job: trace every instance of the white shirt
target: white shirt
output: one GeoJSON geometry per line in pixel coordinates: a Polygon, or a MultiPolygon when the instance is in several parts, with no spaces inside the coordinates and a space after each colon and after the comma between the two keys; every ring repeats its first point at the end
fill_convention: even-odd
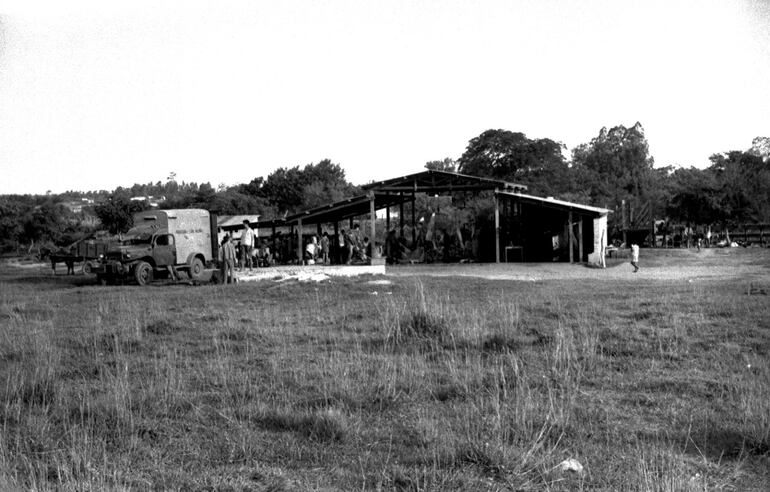
{"type": "Polygon", "coordinates": [[[254,242],[254,234],[253,230],[249,227],[247,226],[245,230],[242,232],[241,237],[241,244],[245,246],[252,246],[254,242]]]}
{"type": "Polygon", "coordinates": [[[634,262],[638,262],[639,260],[639,246],[635,244],[634,243],[631,247],[632,253],[632,261],[634,262]]]}

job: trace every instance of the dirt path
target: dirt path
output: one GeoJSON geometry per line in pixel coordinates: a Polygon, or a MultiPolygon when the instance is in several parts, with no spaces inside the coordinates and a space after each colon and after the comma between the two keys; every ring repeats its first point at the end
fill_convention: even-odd
{"type": "Polygon", "coordinates": [[[464,276],[494,279],[530,281],[568,279],[625,279],[684,280],[738,278],[759,281],[770,281],[770,249],[756,249],[724,250],[652,250],[642,251],[639,273],[634,273],[628,260],[621,259],[609,260],[607,269],[594,268],[579,264],[557,263],[454,264],[407,265],[387,266],[387,276],[464,276]]]}

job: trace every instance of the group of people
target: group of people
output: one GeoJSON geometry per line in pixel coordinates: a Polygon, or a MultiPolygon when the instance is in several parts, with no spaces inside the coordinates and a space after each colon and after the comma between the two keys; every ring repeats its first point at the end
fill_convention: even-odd
{"type": "Polygon", "coordinates": [[[236,269],[243,270],[247,268],[251,271],[255,267],[272,265],[274,259],[267,242],[263,240],[259,245],[257,242],[257,235],[251,227],[248,220],[243,220],[243,229],[237,246],[229,231],[222,236],[219,252],[219,260],[221,267],[221,274],[223,283],[232,283],[236,280],[234,273],[236,269]]]}
{"type": "Polygon", "coordinates": [[[240,237],[237,241],[230,233],[222,233],[220,242],[219,259],[221,267],[221,275],[223,283],[231,283],[235,281],[234,271],[270,266],[277,263],[334,264],[360,264],[368,262],[372,255],[372,244],[369,238],[360,236],[360,225],[355,224],[348,230],[342,229],[336,234],[330,234],[324,231],[320,236],[314,235],[307,237],[304,245],[302,258],[298,258],[290,236],[278,234],[272,239],[276,251],[271,251],[268,241],[263,240],[258,244],[258,239],[248,220],[244,220],[240,237]]]}
{"type": "Polygon", "coordinates": [[[321,263],[326,264],[342,264],[365,263],[372,257],[372,244],[368,237],[361,237],[359,224],[354,224],[350,230],[340,229],[338,233],[330,236],[325,230],[320,237],[314,235],[310,236],[305,244],[303,261],[307,264],[321,263]]]}

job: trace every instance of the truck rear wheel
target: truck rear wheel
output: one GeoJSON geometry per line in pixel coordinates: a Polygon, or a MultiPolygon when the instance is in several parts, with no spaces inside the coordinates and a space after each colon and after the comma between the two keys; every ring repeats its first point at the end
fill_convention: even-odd
{"type": "Polygon", "coordinates": [[[144,286],[152,282],[153,278],[153,270],[152,266],[148,263],[143,261],[139,261],[136,265],[134,269],[134,275],[137,282],[140,286],[144,286]]]}
{"type": "Polygon", "coordinates": [[[83,274],[88,275],[92,274],[94,269],[92,264],[91,261],[85,261],[82,268],[83,274]]]}
{"type": "Polygon", "coordinates": [[[203,276],[204,271],[204,267],[203,263],[199,257],[195,257],[192,261],[189,267],[189,275],[192,280],[196,281],[200,281],[203,276]]]}

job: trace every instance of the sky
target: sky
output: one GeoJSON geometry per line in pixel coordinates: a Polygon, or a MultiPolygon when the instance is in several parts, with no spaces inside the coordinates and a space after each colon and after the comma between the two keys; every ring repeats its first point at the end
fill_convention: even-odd
{"type": "Polygon", "coordinates": [[[605,0],[381,0],[370,0],[68,1],[0,0],[0,194],[100,190],[166,180],[173,171],[178,181],[231,185],[248,182],[282,167],[302,166],[329,158],[345,170],[348,180],[357,184],[420,172],[427,161],[461,157],[469,140],[492,128],[563,142],[569,150],[596,137],[602,127],[643,125],[655,164],[706,167],[711,154],[750,148],[753,137],[770,135],[770,0],[605,0]]]}

